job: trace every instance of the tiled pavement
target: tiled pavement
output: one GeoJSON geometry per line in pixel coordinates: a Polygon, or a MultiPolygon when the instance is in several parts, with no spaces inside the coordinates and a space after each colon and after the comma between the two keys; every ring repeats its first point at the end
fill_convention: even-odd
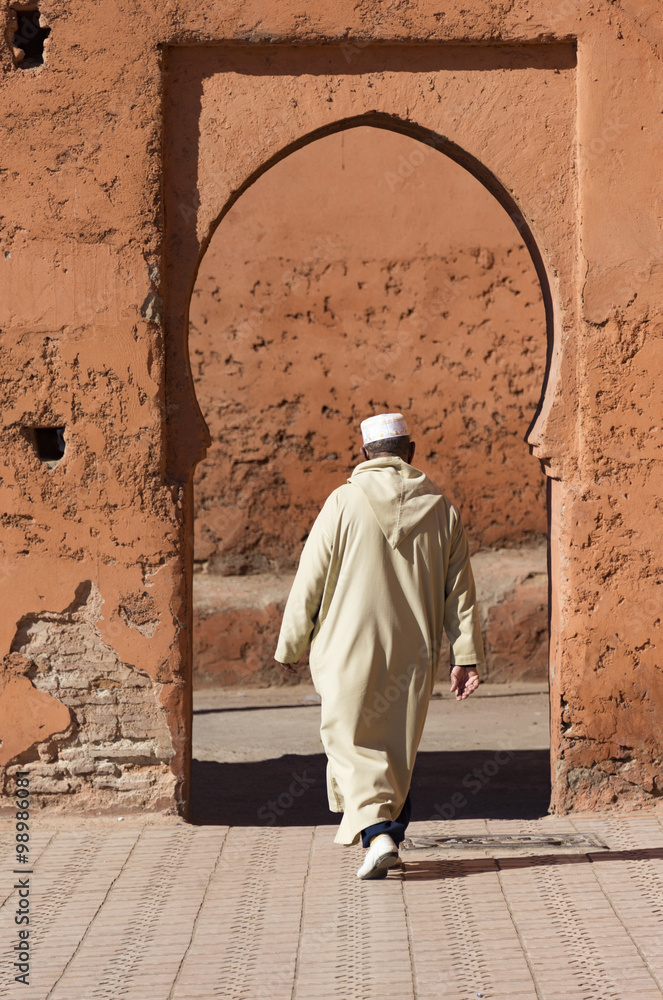
{"type": "Polygon", "coordinates": [[[413,824],[409,832],[450,834],[594,832],[610,849],[530,848],[526,851],[501,848],[404,853],[405,868],[382,881],[362,882],[354,878],[361,851],[332,844],[334,827],[239,828],[97,823],[90,820],[60,828],[36,822],[32,838],[30,986],[14,983],[17,890],[12,888],[12,827],[3,820],[0,836],[5,864],[2,883],[0,997],[47,1000],[312,1000],[317,997],[353,1000],[657,1000],[663,997],[663,817],[659,814],[616,814],[531,821],[463,821],[413,824]]]}

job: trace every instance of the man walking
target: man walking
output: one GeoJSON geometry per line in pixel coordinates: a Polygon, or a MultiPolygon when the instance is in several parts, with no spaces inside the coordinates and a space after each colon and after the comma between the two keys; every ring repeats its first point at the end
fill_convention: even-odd
{"type": "Polygon", "coordinates": [[[484,658],[468,544],[458,511],[425,474],[411,465],[415,449],[402,413],[373,415],[361,423],[364,461],[356,467],[348,481],[329,496],[309,533],[284,613],[275,659],[291,670],[311,642],[310,666],[313,683],[321,698],[321,738],[328,759],[327,785],[330,810],[344,813],[335,841],[347,845],[361,840],[368,853],[357,874],[360,879],[382,878],[399,863],[398,849],[410,817],[410,781],[434,682],[444,630],[451,644],[451,691],[462,701],[480,684],[476,667],[484,658]]]}

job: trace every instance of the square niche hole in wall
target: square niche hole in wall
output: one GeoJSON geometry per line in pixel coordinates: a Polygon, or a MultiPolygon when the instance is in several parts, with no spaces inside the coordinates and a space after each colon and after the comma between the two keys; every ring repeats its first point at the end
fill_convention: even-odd
{"type": "Polygon", "coordinates": [[[40,11],[36,8],[29,9],[11,8],[17,20],[17,29],[13,36],[12,42],[14,49],[15,62],[22,69],[28,69],[40,66],[44,63],[44,43],[50,33],[51,29],[41,25],[40,11]]]}
{"type": "Polygon", "coordinates": [[[63,457],[65,452],[64,427],[33,427],[29,429],[29,434],[39,458],[48,468],[52,469],[56,467],[63,457]]]}

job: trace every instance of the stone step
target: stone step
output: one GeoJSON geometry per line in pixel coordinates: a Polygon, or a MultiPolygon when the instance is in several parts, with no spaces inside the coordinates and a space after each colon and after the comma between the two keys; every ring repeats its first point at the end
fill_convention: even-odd
{"type": "MultiPolygon", "coordinates": [[[[297,681],[276,665],[273,658],[284,607],[295,573],[228,576],[201,573],[194,576],[194,682],[197,687],[217,685],[281,685],[297,681]]],[[[486,653],[486,664],[482,672],[483,679],[495,682],[510,682],[520,680],[543,680],[547,678],[548,608],[548,584],[545,543],[522,548],[480,551],[471,558],[477,587],[486,653]]],[[[441,670],[447,662],[443,656],[441,670]]]]}

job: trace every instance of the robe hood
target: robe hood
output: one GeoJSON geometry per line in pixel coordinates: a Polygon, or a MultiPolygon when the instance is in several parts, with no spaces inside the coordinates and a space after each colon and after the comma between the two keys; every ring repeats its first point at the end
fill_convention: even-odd
{"type": "Polygon", "coordinates": [[[442,498],[443,494],[422,471],[417,469],[398,457],[385,456],[361,463],[354,470],[348,482],[363,492],[389,545],[395,550],[399,545],[442,498]]]}

